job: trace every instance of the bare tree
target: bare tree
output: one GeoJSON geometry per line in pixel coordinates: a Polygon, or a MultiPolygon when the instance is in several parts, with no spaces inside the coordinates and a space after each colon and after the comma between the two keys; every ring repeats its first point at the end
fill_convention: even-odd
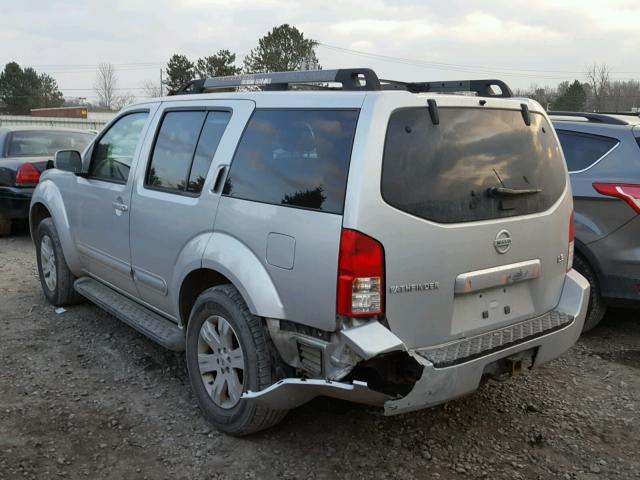
{"type": "Polygon", "coordinates": [[[162,97],[162,88],[160,84],[155,83],[150,80],[145,80],[141,85],[143,92],[144,96],[152,98],[157,97],[162,97]]]}
{"type": "Polygon", "coordinates": [[[610,82],[610,75],[611,69],[605,64],[599,64],[595,63],[587,68],[586,75],[587,80],[591,88],[591,92],[593,100],[593,104],[592,106],[594,111],[601,111],[603,106],[604,100],[608,91],[610,82]]]}
{"type": "Polygon", "coordinates": [[[129,105],[134,102],[135,102],[136,98],[134,94],[130,92],[127,92],[122,95],[117,95],[114,97],[113,106],[115,110],[119,110],[129,105]]]}
{"type": "Polygon", "coordinates": [[[94,86],[99,101],[99,105],[104,108],[111,110],[116,106],[117,96],[117,79],[114,67],[109,63],[101,63],[98,67],[97,77],[94,86]]]}

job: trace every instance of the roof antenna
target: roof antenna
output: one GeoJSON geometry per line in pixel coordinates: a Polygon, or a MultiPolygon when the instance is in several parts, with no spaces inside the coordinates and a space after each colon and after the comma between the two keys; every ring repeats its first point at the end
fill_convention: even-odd
{"type": "Polygon", "coordinates": [[[433,99],[428,99],[427,101],[429,112],[433,125],[438,125],[440,122],[438,109],[436,101],[433,99]]]}

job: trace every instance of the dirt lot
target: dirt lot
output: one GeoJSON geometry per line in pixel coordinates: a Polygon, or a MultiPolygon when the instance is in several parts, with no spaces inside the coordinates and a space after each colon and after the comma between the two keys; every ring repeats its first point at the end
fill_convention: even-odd
{"type": "Polygon", "coordinates": [[[464,479],[469,478],[640,479],[640,311],[611,311],[601,326],[583,338],[570,352],[548,366],[505,383],[489,383],[473,395],[427,411],[395,417],[384,417],[379,410],[322,398],[292,412],[278,428],[244,439],[231,438],[212,429],[201,417],[190,392],[183,356],[165,351],[90,303],[74,307],[59,316],[45,301],[38,282],[32,245],[26,232],[0,241],[0,479],[29,478],[181,478],[242,478],[328,479],[333,478],[464,479]]]}

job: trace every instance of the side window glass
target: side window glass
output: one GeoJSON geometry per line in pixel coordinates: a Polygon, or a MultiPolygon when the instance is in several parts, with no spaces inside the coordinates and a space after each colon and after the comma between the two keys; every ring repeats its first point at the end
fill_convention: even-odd
{"type": "Polygon", "coordinates": [[[89,170],[89,175],[94,178],[121,183],[126,183],[136,149],[141,139],[141,133],[148,116],[148,112],[137,112],[126,115],[113,124],[94,146],[92,158],[89,170]]]}
{"type": "Polygon", "coordinates": [[[193,193],[200,193],[219,143],[230,119],[232,113],[224,111],[210,111],[207,115],[195,153],[191,169],[187,186],[187,191],[193,193]]]}
{"type": "Polygon", "coordinates": [[[224,189],[223,194],[236,198],[292,207],[310,209],[333,213],[342,213],[352,146],[358,115],[356,110],[284,110],[256,110],[244,133],[234,157],[224,189]]]}
{"type": "Polygon", "coordinates": [[[558,136],[562,147],[569,171],[572,172],[583,170],[589,167],[618,144],[617,140],[612,138],[557,130],[558,136]]]}
{"type": "Polygon", "coordinates": [[[159,131],[156,140],[147,174],[146,185],[159,189],[177,192],[185,192],[187,181],[192,161],[207,112],[203,111],[171,111],[165,114],[159,131]]]}

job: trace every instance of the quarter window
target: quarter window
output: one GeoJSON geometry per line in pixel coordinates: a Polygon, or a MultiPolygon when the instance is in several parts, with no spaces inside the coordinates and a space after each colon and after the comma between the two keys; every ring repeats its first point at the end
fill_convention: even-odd
{"type": "Polygon", "coordinates": [[[126,183],[136,149],[141,139],[141,134],[149,112],[137,112],[123,116],[113,124],[94,146],[91,164],[89,170],[89,175],[94,178],[121,183],[126,183]]]}
{"type": "Polygon", "coordinates": [[[194,194],[200,193],[216,150],[230,117],[230,112],[212,111],[169,111],[164,117],[154,147],[146,180],[146,185],[159,189],[178,193],[187,192],[194,194]]]}
{"type": "Polygon", "coordinates": [[[333,213],[342,213],[349,165],[358,112],[354,110],[257,110],[249,122],[233,160],[223,193],[231,197],[279,205],[317,210],[333,213]]]}
{"type": "Polygon", "coordinates": [[[567,165],[570,172],[580,171],[590,167],[618,144],[618,140],[607,137],[557,130],[558,137],[562,146],[567,165]]]}

